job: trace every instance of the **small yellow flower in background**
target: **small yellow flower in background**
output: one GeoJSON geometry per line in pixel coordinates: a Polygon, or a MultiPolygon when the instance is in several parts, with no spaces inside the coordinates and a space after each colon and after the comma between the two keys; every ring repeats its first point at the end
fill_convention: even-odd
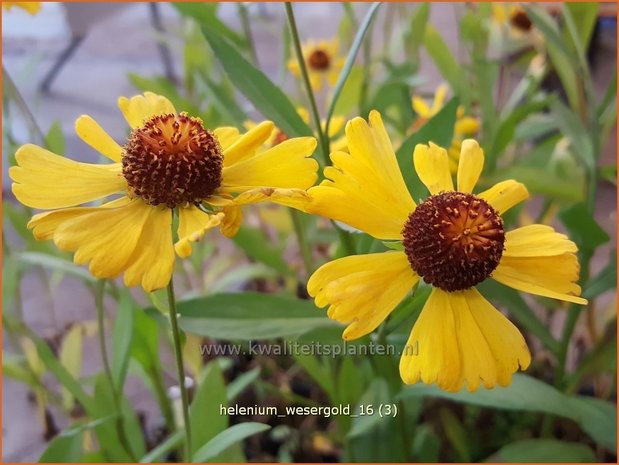
{"type": "MultiPolygon", "coordinates": [[[[331,140],[330,146],[331,150],[346,150],[346,141],[345,136],[338,137],[344,128],[345,120],[344,116],[336,116],[338,115],[332,117],[329,127],[329,136],[331,140]]],[[[262,150],[271,148],[288,139],[288,135],[281,131],[278,127],[274,127],[272,132],[263,145],[262,150]]],[[[310,124],[310,116],[308,110],[302,107],[298,107],[296,110],[305,123],[310,124]]],[[[245,128],[249,130],[255,127],[257,123],[251,120],[244,123],[245,128]]],[[[322,130],[324,131],[326,127],[326,121],[321,121],[322,130]]]]}
{"type": "MultiPolygon", "coordinates": [[[[481,124],[477,118],[465,115],[465,107],[459,106],[457,110],[457,116],[454,128],[454,134],[451,145],[448,150],[450,170],[453,174],[457,173],[458,159],[460,153],[462,140],[468,137],[475,136],[478,132],[481,124]]],[[[425,100],[417,96],[413,96],[412,101],[412,106],[418,117],[413,126],[414,131],[419,128],[438,113],[443,108],[448,90],[447,84],[442,84],[437,87],[431,106],[427,104],[425,100]]]]}
{"type": "MultiPolygon", "coordinates": [[[[345,60],[339,53],[339,42],[337,38],[327,41],[315,41],[311,40],[306,42],[302,45],[302,51],[306,64],[311,86],[314,91],[321,91],[325,79],[331,87],[336,83],[345,60]]],[[[288,64],[288,68],[294,76],[301,77],[301,72],[297,59],[294,57],[289,59],[288,64]]]]}
{"type": "Polygon", "coordinates": [[[532,30],[533,26],[531,21],[524,10],[520,5],[511,3],[496,3],[492,2],[492,16],[494,21],[501,26],[509,26],[511,34],[515,37],[527,35],[532,30]]]}
{"type": "Polygon", "coordinates": [[[472,194],[483,167],[484,155],[477,142],[468,138],[462,142],[455,190],[449,169],[447,151],[433,144],[416,146],[413,157],[415,170],[431,195],[418,206],[407,191],[391,142],[378,112],[371,111],[368,123],[360,117],[352,120],[345,126],[349,152],[332,152],[333,166],[324,169],[325,181],[308,191],[312,200],[309,211],[340,221],[382,240],[402,241],[403,250],[344,257],[325,264],[312,275],[308,283],[308,291],[318,307],[329,306],[328,317],[348,325],[343,334],[345,340],[358,338],[375,330],[421,279],[432,286],[432,291],[411,333],[400,361],[400,373],[404,383],[435,383],[444,390],[457,391],[465,385],[472,392],[482,384],[487,388],[509,385],[513,372],[528,367],[531,355],[519,330],[473,287],[489,278],[521,291],[585,305],[577,282],[579,270],[574,243],[548,226],[533,224],[505,233],[501,215],[529,196],[525,186],[513,180],[506,180],[481,193],[472,194]]]}
{"type": "Polygon", "coordinates": [[[26,206],[50,211],[34,215],[28,225],[37,240],[52,240],[61,250],[75,252],[74,261],[78,264],[89,264],[90,273],[100,278],[113,278],[124,272],[124,281],[127,286],[141,285],[147,292],[165,287],[171,278],[176,253],[181,257],[190,256],[193,242],[199,241],[209,229],[219,226],[222,233],[228,237],[235,236],[242,220],[241,205],[264,201],[270,201],[301,209],[308,201],[306,190],[316,182],[318,163],[310,157],[316,146],[313,136],[290,139],[269,150],[258,153],[258,149],[273,131],[273,123],[265,121],[241,136],[237,128],[223,127],[210,131],[204,128],[201,120],[176,111],[171,102],[164,97],[149,92],[129,99],[122,96],[117,103],[132,130],[124,146],[119,145],[90,116],[82,115],[75,121],[76,132],[83,141],[112,161],[107,164],[92,164],[73,161],[31,144],[24,145],[16,153],[17,166],[10,168],[9,173],[13,181],[12,190],[18,200],[26,206]],[[174,245],[171,228],[174,209],[179,213],[178,240],[174,245]],[[102,199],[106,201],[98,206],[78,206],[102,199]]]}
{"type": "Polygon", "coordinates": [[[42,8],[41,2],[2,2],[2,6],[6,11],[10,11],[14,7],[20,8],[26,11],[33,16],[37,14],[42,8]]]}

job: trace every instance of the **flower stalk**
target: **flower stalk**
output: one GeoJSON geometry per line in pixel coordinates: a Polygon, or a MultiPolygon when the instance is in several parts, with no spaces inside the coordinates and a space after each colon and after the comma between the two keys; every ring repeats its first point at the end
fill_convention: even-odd
{"type": "Polygon", "coordinates": [[[185,461],[191,461],[191,429],[189,415],[189,401],[185,381],[185,374],[181,343],[180,330],[178,324],[178,320],[175,295],[173,281],[173,276],[167,287],[168,305],[170,321],[172,332],[174,349],[176,361],[178,382],[181,394],[182,409],[183,415],[183,423],[185,434],[185,461]]]}
{"type": "Polygon", "coordinates": [[[310,107],[313,121],[319,140],[323,157],[323,161],[325,165],[330,165],[329,154],[329,141],[328,134],[323,129],[320,120],[320,116],[318,111],[315,97],[311,85],[305,61],[303,54],[299,35],[291,2],[285,2],[286,15],[292,38],[294,49],[308,97],[310,102],[310,107]]]}

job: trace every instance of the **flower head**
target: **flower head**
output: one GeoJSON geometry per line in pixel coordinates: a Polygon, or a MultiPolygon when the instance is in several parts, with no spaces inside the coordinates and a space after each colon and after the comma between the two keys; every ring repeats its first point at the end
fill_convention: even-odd
{"type": "Polygon", "coordinates": [[[14,7],[20,8],[26,11],[33,16],[37,14],[42,8],[41,2],[2,2],[2,6],[6,11],[10,11],[14,7]]]}
{"type": "Polygon", "coordinates": [[[501,215],[529,196],[525,186],[513,180],[506,180],[481,193],[472,193],[484,165],[484,153],[475,140],[463,140],[458,166],[456,190],[451,176],[447,151],[433,144],[416,146],[413,156],[415,170],[429,191],[429,197],[417,205],[407,190],[389,138],[379,113],[372,111],[368,123],[359,117],[347,123],[346,130],[349,153],[335,152],[330,155],[334,166],[325,168],[325,181],[308,191],[312,199],[309,211],[340,221],[380,239],[402,241],[404,250],[345,257],[325,264],[314,273],[308,283],[308,290],[318,307],[329,306],[328,317],[348,325],[343,334],[344,339],[356,339],[373,331],[421,279],[432,287],[432,291],[412,330],[400,361],[400,374],[405,383],[425,382],[450,391],[459,390],[464,385],[473,392],[482,384],[487,388],[509,385],[513,372],[529,367],[530,356],[525,340],[516,327],[473,287],[489,278],[521,291],[585,305],[577,283],[579,268],[574,243],[548,226],[532,225],[505,232],[501,215]]]}
{"type": "Polygon", "coordinates": [[[147,292],[165,287],[171,278],[176,253],[183,258],[191,254],[193,243],[200,240],[209,229],[219,226],[222,233],[229,237],[235,236],[242,218],[241,205],[269,200],[300,209],[309,201],[305,190],[315,183],[318,163],[310,157],[317,142],[313,137],[292,138],[271,149],[258,152],[275,127],[271,122],[262,122],[242,136],[236,128],[226,127],[207,130],[200,119],[176,111],[171,102],[164,97],[147,92],[132,98],[120,97],[118,104],[132,130],[124,145],[117,144],[90,116],[80,115],[75,124],[78,137],[111,160],[109,164],[93,164],[76,162],[31,144],[24,145],[16,153],[17,166],[10,168],[13,193],[20,202],[30,207],[49,211],[34,215],[28,225],[37,240],[52,240],[62,250],[75,252],[74,261],[78,264],[88,264],[92,274],[101,278],[111,278],[123,273],[126,286],[142,285],[147,292]],[[174,244],[171,230],[174,210],[178,213],[178,239],[174,244]],[[80,206],[100,199],[104,202],[96,206],[80,206]]]}
{"type": "MultiPolygon", "coordinates": [[[[332,86],[336,84],[340,72],[344,63],[344,58],[339,55],[339,42],[337,38],[327,41],[307,41],[302,46],[302,51],[311,84],[313,90],[320,91],[325,80],[332,86]]],[[[288,69],[297,77],[301,76],[301,71],[297,61],[294,57],[288,60],[288,69]]]]}

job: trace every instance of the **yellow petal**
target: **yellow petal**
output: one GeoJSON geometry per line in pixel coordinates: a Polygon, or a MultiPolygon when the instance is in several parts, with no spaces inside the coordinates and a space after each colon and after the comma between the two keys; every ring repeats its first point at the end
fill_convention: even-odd
{"type": "Polygon", "coordinates": [[[23,9],[33,16],[37,14],[42,8],[41,2],[30,1],[26,2],[2,2],[2,6],[9,12],[13,6],[18,7],[23,9]]]}
{"type": "Polygon", "coordinates": [[[104,155],[114,162],[120,162],[122,157],[123,150],[121,146],[112,139],[94,119],[87,115],[82,115],[75,121],[75,130],[79,137],[87,144],[100,153],[104,155]]]}
{"type": "Polygon", "coordinates": [[[246,133],[239,137],[231,144],[223,150],[224,162],[224,167],[229,167],[241,161],[245,160],[254,156],[256,151],[271,135],[275,127],[273,123],[269,121],[264,121],[251,129],[246,133]]]}
{"type": "Polygon", "coordinates": [[[331,153],[332,167],[327,167],[324,172],[326,179],[320,185],[309,190],[312,199],[311,212],[340,221],[382,239],[400,239],[403,225],[416,206],[407,189],[401,173],[390,141],[378,112],[372,111],[370,115],[370,126],[361,118],[352,119],[346,126],[346,139],[350,153],[340,152],[331,153]]]}
{"type": "Polygon", "coordinates": [[[339,78],[339,70],[334,68],[334,69],[329,70],[326,75],[327,81],[329,85],[334,86],[336,85],[339,78]]]}
{"type": "Polygon", "coordinates": [[[485,200],[501,214],[502,214],[519,203],[527,199],[529,195],[527,189],[523,184],[513,180],[507,180],[498,183],[489,189],[477,195],[479,197],[485,200]]]}
{"type": "Polygon", "coordinates": [[[229,148],[240,136],[239,130],[234,127],[218,127],[213,132],[215,136],[219,142],[223,151],[229,148]]]}
{"type": "Polygon", "coordinates": [[[587,300],[580,297],[581,289],[577,283],[579,272],[579,265],[576,256],[572,253],[565,253],[560,255],[548,256],[503,256],[498,266],[492,274],[492,278],[499,282],[518,290],[534,294],[580,304],[587,304],[587,300]]]}
{"type": "Polygon", "coordinates": [[[173,114],[177,114],[173,105],[166,97],[149,92],[146,92],[142,95],[138,95],[130,98],[122,97],[118,98],[118,105],[127,122],[133,129],[138,128],[144,125],[145,121],[156,115],[173,114]]]}
{"type": "Polygon", "coordinates": [[[179,208],[179,215],[178,240],[175,245],[176,253],[182,258],[188,257],[192,252],[192,243],[197,242],[202,239],[208,230],[220,224],[223,217],[223,213],[210,215],[200,210],[193,206],[179,208]]]}
{"type": "Polygon", "coordinates": [[[530,363],[530,354],[524,339],[516,327],[477,292],[474,288],[464,291],[447,293],[435,287],[413,328],[400,362],[400,371],[403,381],[410,384],[420,380],[427,384],[435,383],[442,389],[449,391],[458,391],[465,383],[468,391],[476,391],[481,383],[487,388],[492,388],[498,384],[504,386],[510,384],[512,374],[520,368],[524,370],[530,363]]]}
{"type": "Polygon", "coordinates": [[[295,76],[299,78],[301,74],[300,72],[300,68],[297,60],[296,57],[292,57],[294,58],[290,58],[287,62],[287,67],[290,72],[295,76]]]}
{"type": "Polygon", "coordinates": [[[433,195],[454,190],[453,183],[450,172],[448,155],[446,150],[430,142],[429,146],[422,144],[418,144],[414,150],[413,157],[415,169],[420,179],[428,189],[431,194],[433,195]]]}
{"type": "Polygon", "coordinates": [[[129,260],[124,275],[124,282],[127,287],[141,285],[145,291],[150,292],[166,287],[172,277],[175,257],[172,242],[172,233],[171,229],[172,213],[170,209],[163,207],[149,207],[149,214],[142,230],[138,245],[129,260]]]}
{"type": "Polygon", "coordinates": [[[56,230],[63,222],[81,215],[98,211],[102,208],[115,208],[128,204],[130,201],[126,196],[96,207],[78,207],[61,209],[37,214],[33,216],[27,225],[28,229],[32,229],[33,236],[38,240],[51,240],[56,230]]]}
{"type": "Polygon", "coordinates": [[[242,209],[238,206],[234,205],[232,206],[228,206],[223,208],[223,218],[221,222],[220,229],[221,232],[225,237],[232,238],[236,235],[239,229],[242,222],[242,209]]]}
{"type": "MultiPolygon", "coordinates": [[[[461,349],[465,357],[469,355],[467,351],[472,350],[472,345],[476,342],[480,344],[486,342],[495,361],[496,382],[501,386],[508,386],[511,382],[512,374],[520,369],[525,371],[530,364],[531,358],[526,342],[518,329],[474,288],[463,292],[469,309],[483,337],[483,341],[465,341],[460,337],[461,349]]],[[[495,385],[488,383],[482,378],[488,388],[495,385]]]]}
{"type": "Polygon", "coordinates": [[[457,136],[470,136],[474,135],[478,132],[480,127],[480,123],[478,119],[473,117],[464,116],[457,119],[454,129],[454,134],[457,136]]]}
{"type": "Polygon", "coordinates": [[[263,152],[252,157],[238,162],[231,166],[224,166],[221,192],[240,192],[257,187],[294,188],[306,189],[313,185],[317,178],[318,163],[314,159],[310,158],[316,146],[316,139],[312,137],[300,137],[287,140],[263,152]]]}
{"type": "Polygon", "coordinates": [[[330,121],[329,128],[329,137],[333,138],[334,137],[344,128],[345,124],[345,118],[341,116],[333,116],[330,121]]]}
{"type": "Polygon", "coordinates": [[[140,246],[138,242],[145,224],[154,208],[144,203],[137,198],[125,205],[115,208],[99,208],[67,220],[58,225],[53,237],[54,242],[61,250],[75,252],[74,261],[78,264],[90,264],[89,269],[94,276],[101,278],[113,278],[126,269],[136,248],[140,246]]]}
{"type": "Polygon", "coordinates": [[[430,108],[425,101],[425,100],[417,96],[412,96],[412,106],[415,112],[420,118],[425,119],[430,119],[433,115],[431,112],[430,108]]]}
{"type": "Polygon", "coordinates": [[[13,181],[12,190],[18,200],[23,204],[32,208],[51,209],[69,207],[92,201],[126,190],[126,180],[122,177],[120,164],[100,165],[81,163],[62,157],[35,145],[27,144],[19,148],[15,155],[18,166],[10,167],[9,174],[13,181]]]}
{"type": "Polygon", "coordinates": [[[263,187],[264,188],[257,188],[246,191],[234,198],[234,204],[241,205],[267,201],[299,209],[304,211],[308,210],[311,199],[308,193],[302,189],[287,189],[263,187]]]}
{"type": "Polygon", "coordinates": [[[523,257],[532,257],[561,255],[565,253],[576,253],[578,249],[575,243],[570,240],[566,235],[556,232],[552,227],[538,224],[532,224],[507,232],[505,236],[505,249],[502,256],[523,257]]]}
{"type": "Polygon", "coordinates": [[[399,370],[403,381],[408,384],[413,384],[420,380],[427,384],[435,383],[441,388],[448,391],[457,391],[462,387],[463,381],[461,374],[462,368],[455,317],[449,294],[434,287],[412,330],[400,360],[399,370]]]}
{"type": "Polygon", "coordinates": [[[322,73],[311,70],[308,70],[308,72],[310,83],[311,88],[316,92],[320,92],[322,88],[322,73]]]}
{"type": "Polygon", "coordinates": [[[446,95],[448,91],[448,87],[446,84],[442,84],[437,87],[435,93],[432,107],[430,110],[431,114],[434,115],[442,108],[445,100],[446,95]]]}
{"type": "Polygon", "coordinates": [[[330,306],[328,312],[329,318],[348,325],[342,336],[346,340],[355,339],[371,332],[384,320],[411,289],[419,278],[411,269],[405,254],[400,251],[363,255],[349,256],[328,263],[322,266],[310,277],[307,287],[309,294],[315,298],[315,302],[318,307],[330,306]]]}
{"type": "Polygon", "coordinates": [[[471,193],[477,182],[482,171],[484,163],[484,154],[478,143],[472,139],[462,140],[457,176],[458,191],[467,193],[471,193]]]}

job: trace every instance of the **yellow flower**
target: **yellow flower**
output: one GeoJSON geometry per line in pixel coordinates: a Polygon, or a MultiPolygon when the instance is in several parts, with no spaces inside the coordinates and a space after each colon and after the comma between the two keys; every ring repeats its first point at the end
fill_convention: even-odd
{"type": "Polygon", "coordinates": [[[259,154],[257,150],[271,134],[274,124],[265,121],[243,135],[236,128],[224,127],[210,131],[204,128],[201,120],[176,111],[171,102],[164,97],[147,92],[129,99],[122,96],[117,103],[132,130],[125,144],[120,146],[90,116],[80,115],[75,124],[77,136],[113,163],[95,164],[76,162],[31,144],[24,145],[16,153],[17,166],[10,169],[13,193],[20,202],[30,207],[50,211],[34,215],[28,225],[37,240],[52,240],[61,250],[75,252],[74,261],[78,264],[88,264],[92,274],[100,278],[113,278],[124,272],[124,281],[127,286],[141,285],[147,292],[165,287],[171,278],[176,253],[181,257],[190,256],[193,242],[199,241],[209,229],[219,226],[222,233],[229,237],[236,234],[242,218],[240,205],[266,200],[301,209],[308,201],[306,189],[314,184],[317,176],[318,163],[309,157],[315,149],[316,141],[313,137],[294,138],[259,154]],[[174,210],[178,212],[178,240],[173,245],[172,224],[174,210]],[[106,200],[99,206],[78,206],[102,199],[106,200]]]}
{"type": "Polygon", "coordinates": [[[510,33],[515,37],[526,35],[531,31],[533,24],[522,7],[515,4],[492,3],[492,14],[493,20],[501,26],[508,25],[510,29],[510,33]]]}
{"type": "Polygon", "coordinates": [[[20,8],[26,11],[31,15],[36,15],[40,11],[42,6],[40,2],[2,2],[2,6],[6,11],[10,11],[14,7],[20,8]]]}
{"type": "Polygon", "coordinates": [[[483,192],[471,194],[483,168],[484,154],[477,142],[469,139],[463,141],[458,170],[456,192],[448,167],[447,151],[433,144],[416,146],[413,157],[415,170],[431,195],[417,206],[407,189],[379,112],[371,111],[368,122],[358,117],[346,125],[349,153],[335,152],[330,155],[334,166],[324,169],[325,181],[308,191],[312,200],[309,211],[340,221],[382,240],[402,241],[402,250],[345,257],[325,264],[316,271],[308,282],[308,291],[318,307],[329,306],[328,317],[348,325],[343,334],[345,340],[358,338],[375,330],[421,279],[432,286],[432,291],[410,335],[400,361],[400,373],[404,383],[436,383],[442,390],[457,391],[465,384],[471,392],[482,384],[487,388],[509,385],[513,372],[529,367],[530,356],[525,340],[514,325],[485,299],[473,286],[489,278],[521,291],[585,305],[586,300],[579,297],[577,250],[574,243],[548,226],[530,225],[505,233],[500,215],[529,196],[525,186],[513,180],[506,180],[483,192]]]}
{"type": "MultiPolygon", "coordinates": [[[[457,170],[461,142],[464,138],[476,135],[480,127],[480,123],[478,119],[470,116],[466,116],[464,107],[459,106],[457,110],[457,116],[454,128],[454,134],[451,145],[448,150],[450,171],[455,174],[457,170]]],[[[422,98],[413,95],[412,102],[412,106],[418,117],[413,126],[414,130],[418,129],[441,110],[444,105],[445,99],[448,89],[447,84],[441,84],[436,89],[433,102],[430,107],[422,98]]]]}
{"type": "MultiPolygon", "coordinates": [[[[339,42],[337,38],[327,41],[322,41],[316,42],[311,40],[306,42],[302,45],[302,52],[305,59],[307,69],[312,89],[316,91],[321,91],[324,79],[332,86],[336,84],[340,72],[344,64],[344,58],[338,54],[339,50],[339,42]]],[[[291,57],[288,62],[288,69],[297,77],[301,76],[300,68],[296,57],[291,57]]]]}

